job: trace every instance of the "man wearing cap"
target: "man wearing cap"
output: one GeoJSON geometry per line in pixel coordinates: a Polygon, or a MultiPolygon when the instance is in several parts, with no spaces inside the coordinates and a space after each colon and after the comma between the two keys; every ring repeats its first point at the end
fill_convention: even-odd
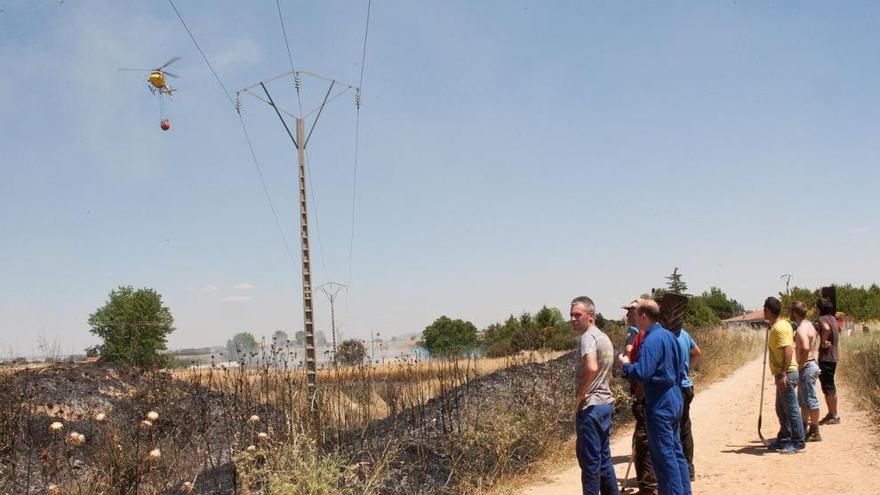
{"type": "Polygon", "coordinates": [[[632,364],[628,356],[621,354],[618,358],[626,376],[637,381],[644,387],[647,430],[651,460],[658,482],[660,493],[664,495],[691,495],[689,470],[680,439],[680,423],[683,405],[680,386],[683,375],[681,353],[676,336],[659,324],[660,307],[655,301],[649,300],[640,303],[636,310],[636,321],[640,330],[644,330],[645,335],[638,350],[638,360],[632,364]]]}
{"type": "Polygon", "coordinates": [[[624,321],[628,325],[625,346],[626,353],[630,355],[634,343],[640,332],[635,323],[635,309],[641,300],[642,299],[636,299],[621,308],[627,311],[624,317],[624,321]]]}
{"type": "Polygon", "coordinates": [[[611,457],[610,442],[614,396],[610,387],[614,356],[612,341],[595,325],[596,313],[595,305],[589,297],[578,297],[571,301],[570,319],[573,329],[578,335],[578,359],[576,369],[576,398],[575,402],[576,424],[576,451],[581,473],[582,490],[584,495],[619,495],[618,484],[611,457]]]}
{"type": "MultiPolygon", "coordinates": [[[[657,495],[657,482],[650,456],[645,413],[644,388],[635,380],[630,379],[630,393],[632,397],[631,409],[635,423],[632,442],[632,454],[639,488],[638,495],[657,495]]],[[[645,299],[638,298],[623,307],[627,312],[625,317],[626,323],[630,326],[628,330],[626,352],[631,362],[636,363],[638,356],[638,350],[646,333],[637,327],[636,316],[636,309],[645,299]],[[634,336],[629,340],[634,331],[634,336]]]]}

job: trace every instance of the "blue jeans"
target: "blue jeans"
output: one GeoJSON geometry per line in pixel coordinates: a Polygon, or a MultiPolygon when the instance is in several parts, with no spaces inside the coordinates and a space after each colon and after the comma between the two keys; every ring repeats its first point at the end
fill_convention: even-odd
{"type": "Polygon", "coordinates": [[[799,375],[798,392],[799,403],[802,409],[809,410],[818,410],[820,405],[818,396],[816,383],[820,373],[819,367],[816,361],[810,360],[804,366],[799,375]]]}
{"type": "Polygon", "coordinates": [[[687,460],[685,456],[680,437],[680,423],[683,410],[683,401],[679,387],[674,386],[656,397],[651,393],[651,400],[647,404],[646,422],[651,460],[658,483],[659,493],[666,495],[691,495],[690,476],[687,460]]]}
{"type": "Polygon", "coordinates": [[[776,413],[780,424],[780,428],[777,438],[777,443],[783,448],[789,445],[799,448],[804,448],[805,444],[804,439],[804,430],[796,391],[798,383],[799,375],[798,371],[790,371],[786,373],[787,379],[787,385],[781,392],[777,386],[776,399],[776,413]]]}
{"type": "Polygon", "coordinates": [[[590,406],[579,411],[576,417],[576,452],[581,471],[581,476],[583,495],[619,495],[617,479],[611,459],[610,447],[611,423],[614,407],[610,404],[590,406]]]}

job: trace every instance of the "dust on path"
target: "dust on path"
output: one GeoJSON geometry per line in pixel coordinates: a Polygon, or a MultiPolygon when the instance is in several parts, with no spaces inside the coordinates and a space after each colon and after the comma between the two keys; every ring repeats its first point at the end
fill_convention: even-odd
{"type": "MultiPolygon", "coordinates": [[[[822,442],[807,442],[806,453],[784,455],[767,451],[756,436],[762,362],[760,358],[745,365],[726,378],[697,393],[691,408],[695,446],[696,481],[692,483],[693,493],[698,495],[757,494],[798,493],[803,490],[832,494],[873,495],[880,493],[880,458],[877,447],[880,441],[865,413],[856,410],[846,389],[840,389],[839,413],[842,419],[841,424],[821,427],[822,442]]],[[[551,495],[580,493],[580,473],[573,451],[570,468],[549,474],[539,481],[516,491],[519,495],[551,495]]],[[[618,478],[622,480],[629,461],[632,427],[620,432],[612,441],[611,450],[618,478]]],[[[768,371],[764,394],[763,429],[765,438],[771,439],[779,428],[774,407],[775,398],[772,377],[768,371]]],[[[826,411],[824,399],[820,398],[822,415],[826,411]]],[[[634,477],[634,467],[629,476],[634,477]]]]}

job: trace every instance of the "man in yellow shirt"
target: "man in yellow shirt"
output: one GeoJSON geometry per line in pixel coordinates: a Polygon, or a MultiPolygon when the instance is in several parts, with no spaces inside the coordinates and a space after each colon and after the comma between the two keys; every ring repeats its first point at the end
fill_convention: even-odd
{"type": "Polygon", "coordinates": [[[764,304],[764,316],[770,324],[768,340],[769,367],[775,378],[776,388],[776,412],[780,425],[780,429],[775,442],[769,447],[785,454],[804,452],[805,448],[804,429],[797,398],[798,366],[794,351],[794,333],[791,325],[788,321],[779,318],[781,311],[781,303],[778,298],[768,297],[764,304]]]}

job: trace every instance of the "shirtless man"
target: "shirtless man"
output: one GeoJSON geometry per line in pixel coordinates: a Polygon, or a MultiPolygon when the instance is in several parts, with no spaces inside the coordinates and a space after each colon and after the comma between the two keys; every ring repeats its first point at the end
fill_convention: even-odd
{"type": "Polygon", "coordinates": [[[821,441],[819,430],[819,401],[816,383],[820,373],[818,364],[819,334],[811,322],[806,319],[807,305],[801,301],[793,301],[790,307],[790,313],[792,320],[796,322],[795,341],[796,360],[799,365],[799,377],[797,394],[806,433],[805,441],[821,441]]]}

